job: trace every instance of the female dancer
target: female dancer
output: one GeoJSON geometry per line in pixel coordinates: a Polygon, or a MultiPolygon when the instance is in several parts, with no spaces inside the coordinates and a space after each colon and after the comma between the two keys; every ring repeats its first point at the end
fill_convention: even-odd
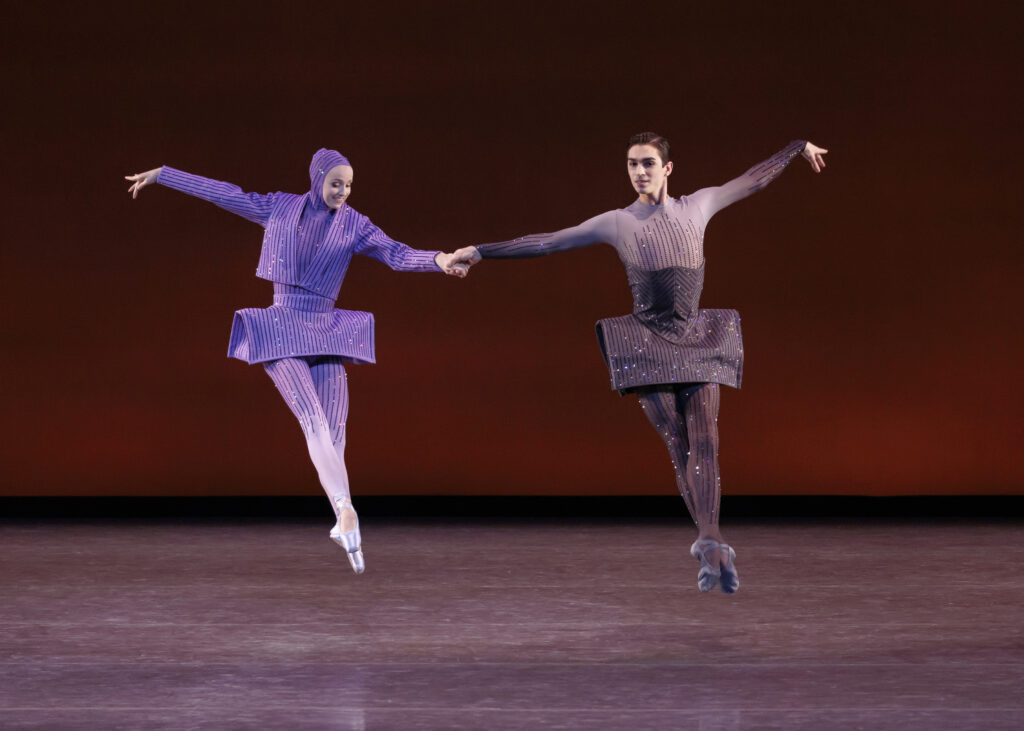
{"type": "Polygon", "coordinates": [[[675,469],[678,488],[700,533],[690,552],[699,561],[698,588],[706,592],[718,584],[724,593],[734,593],[739,587],[734,550],[723,541],[719,527],[720,482],[718,464],[718,436],[719,384],[740,387],[743,355],[739,316],[735,310],[697,309],[704,276],[703,233],[710,218],[721,209],[757,191],[776,178],[796,155],[803,154],[816,173],[826,166],[822,157],[828,150],[797,140],[769,159],[722,186],[705,188],[675,200],[667,195],[667,182],[673,168],[667,139],[650,132],[632,136],[627,145],[627,171],[639,198],[627,208],[610,211],[558,232],[532,235],[505,242],[466,247],[455,251],[455,261],[472,265],[484,258],[518,258],[544,255],[601,242],[613,245],[625,267],[634,302],[633,314],[600,320],[596,325],[598,341],[610,372],[612,389],[638,393],[640,405],[667,445],[675,469]]]}
{"type": "Polygon", "coordinates": [[[329,537],[344,548],[354,572],[362,573],[365,567],[357,515],[352,505],[344,454],[348,396],[344,362],[375,363],[373,314],[333,308],[352,256],[356,253],[374,257],[397,271],[439,272],[464,277],[468,266],[454,263],[451,254],[413,249],[389,238],[365,216],[345,204],[352,190],[353,168],[345,157],[334,150],[320,149],[314,154],[310,169],[310,192],[300,195],[278,192],[264,195],[242,192],[237,186],[186,173],[166,166],[130,176],[132,197],[154,182],[206,200],[266,228],[256,275],[273,282],[274,294],[272,307],[243,309],[235,312],[227,354],[252,364],[261,362],[303,429],[312,461],[338,520],[329,537]]]}

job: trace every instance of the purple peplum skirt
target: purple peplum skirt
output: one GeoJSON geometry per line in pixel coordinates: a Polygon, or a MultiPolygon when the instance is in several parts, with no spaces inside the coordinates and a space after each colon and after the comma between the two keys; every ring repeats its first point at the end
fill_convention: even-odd
{"type": "Polygon", "coordinates": [[[237,311],[233,320],[228,351],[228,355],[252,364],[293,357],[310,356],[338,356],[349,362],[375,363],[373,313],[335,309],[333,300],[313,294],[275,294],[273,306],[266,308],[248,308],[237,311]]]}

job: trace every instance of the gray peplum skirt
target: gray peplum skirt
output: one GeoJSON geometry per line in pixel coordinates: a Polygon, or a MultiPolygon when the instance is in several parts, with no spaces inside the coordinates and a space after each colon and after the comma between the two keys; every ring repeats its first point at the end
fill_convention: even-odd
{"type": "Polygon", "coordinates": [[[266,308],[250,308],[239,310],[234,315],[227,355],[252,364],[292,357],[334,355],[349,362],[364,363],[375,363],[373,313],[335,309],[332,300],[312,294],[274,294],[274,306],[266,308]]]}
{"type": "Polygon", "coordinates": [[[623,393],[642,387],[663,384],[712,382],[739,388],[741,383],[743,360],[742,336],[738,311],[730,309],[700,309],[691,321],[675,320],[674,327],[660,327],[656,329],[644,323],[635,314],[599,320],[596,326],[598,341],[610,375],[611,387],[623,393]]]}

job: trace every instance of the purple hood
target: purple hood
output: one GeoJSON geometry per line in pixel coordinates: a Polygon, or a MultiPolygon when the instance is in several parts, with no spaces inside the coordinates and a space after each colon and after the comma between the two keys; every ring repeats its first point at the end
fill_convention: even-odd
{"type": "Polygon", "coordinates": [[[349,166],[350,164],[347,158],[337,151],[324,148],[320,148],[314,155],[309,169],[311,182],[310,199],[316,209],[327,209],[328,207],[323,197],[323,188],[324,180],[328,172],[334,167],[341,165],[349,166]]]}

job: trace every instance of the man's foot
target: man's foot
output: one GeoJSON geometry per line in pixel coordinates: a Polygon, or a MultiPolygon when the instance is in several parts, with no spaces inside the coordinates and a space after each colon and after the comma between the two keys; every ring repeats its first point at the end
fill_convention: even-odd
{"type": "Polygon", "coordinates": [[[721,544],[716,540],[709,538],[696,540],[691,546],[689,553],[700,561],[700,567],[697,584],[700,591],[707,592],[711,590],[719,583],[721,576],[721,544]]]}
{"type": "Polygon", "coordinates": [[[723,593],[731,594],[736,592],[739,587],[739,580],[734,561],[736,555],[734,550],[727,544],[722,543],[720,546],[720,586],[723,593]]]}

